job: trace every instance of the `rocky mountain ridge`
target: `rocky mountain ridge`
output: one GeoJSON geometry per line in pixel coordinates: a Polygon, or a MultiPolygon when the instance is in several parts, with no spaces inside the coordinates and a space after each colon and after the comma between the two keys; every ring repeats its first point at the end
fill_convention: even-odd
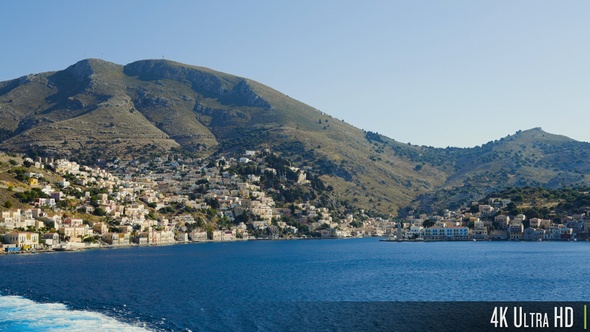
{"type": "Polygon", "coordinates": [[[6,151],[46,156],[61,156],[89,163],[102,159],[147,159],[172,152],[205,158],[215,154],[269,148],[281,154],[296,166],[311,168],[334,189],[333,197],[350,206],[395,215],[400,208],[429,210],[478,199],[491,191],[512,186],[564,187],[590,184],[590,144],[547,133],[538,128],[525,131],[473,148],[435,148],[401,143],[377,133],[363,131],[255,81],[201,67],[186,65],[166,60],[142,60],[123,66],[96,59],[85,59],[61,71],[35,74],[0,83],[0,148],[6,151]]]}

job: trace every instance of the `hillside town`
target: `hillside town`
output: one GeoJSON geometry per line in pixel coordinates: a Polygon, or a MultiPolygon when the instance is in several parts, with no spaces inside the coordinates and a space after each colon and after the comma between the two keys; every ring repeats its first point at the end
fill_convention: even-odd
{"type": "Polygon", "coordinates": [[[251,150],[238,158],[220,157],[212,161],[167,156],[148,161],[106,161],[103,168],[83,166],[65,159],[25,158],[23,165],[16,171],[32,190],[16,195],[29,203],[27,208],[11,208],[6,203],[0,221],[3,252],[58,250],[140,245],[157,245],[196,242],[272,239],[339,238],[374,236],[400,241],[509,240],[547,241],[587,239],[590,227],[590,217],[586,213],[574,214],[558,223],[549,219],[527,218],[524,214],[508,215],[501,213],[511,200],[493,197],[486,204],[474,203],[457,211],[444,210],[442,215],[427,215],[411,216],[404,219],[371,217],[360,211],[343,215],[324,206],[317,206],[312,203],[317,187],[324,187],[311,168],[297,169],[269,151],[251,150]],[[53,184],[45,180],[43,174],[49,171],[59,174],[62,179],[53,184]]]}
{"type": "Polygon", "coordinates": [[[443,216],[436,215],[428,216],[423,214],[416,218],[410,217],[404,222],[397,225],[397,232],[389,239],[402,240],[434,241],[457,240],[471,240],[476,241],[499,240],[526,241],[566,241],[587,240],[590,227],[590,216],[586,213],[574,214],[558,223],[550,219],[533,218],[527,219],[526,215],[520,214],[513,216],[501,213],[503,208],[512,202],[508,199],[498,198],[489,198],[489,204],[472,203],[473,208],[454,211],[445,210],[443,216]],[[474,207],[478,212],[472,212],[474,207]]]}
{"type": "Polygon", "coordinates": [[[147,163],[136,161],[106,163],[104,168],[81,166],[75,162],[62,159],[54,160],[50,158],[24,159],[30,166],[22,177],[40,197],[36,197],[29,208],[3,211],[0,225],[5,231],[3,238],[4,251],[12,252],[22,250],[70,250],[86,248],[138,245],[152,245],[212,241],[321,237],[382,236],[394,223],[378,218],[368,218],[359,228],[351,214],[339,219],[334,218],[335,214],[326,207],[316,207],[309,201],[277,205],[271,194],[272,190],[261,190],[260,182],[264,179],[278,179],[278,184],[288,182],[287,175],[292,179],[292,184],[303,187],[312,186],[304,170],[289,166],[286,172],[269,167],[263,158],[273,155],[269,152],[248,151],[238,159],[221,157],[202,166],[202,160],[157,158],[147,163]],[[64,178],[53,186],[45,182],[41,173],[33,170],[51,169],[64,178]],[[239,175],[234,170],[239,167],[252,170],[239,175]]]}

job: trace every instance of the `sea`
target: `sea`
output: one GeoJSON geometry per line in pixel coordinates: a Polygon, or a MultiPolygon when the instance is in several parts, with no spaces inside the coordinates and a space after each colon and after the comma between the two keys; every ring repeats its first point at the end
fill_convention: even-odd
{"type": "MultiPolygon", "coordinates": [[[[493,311],[501,304],[511,307],[533,308],[537,304],[553,306],[571,303],[579,306],[590,299],[590,242],[387,242],[374,238],[355,239],[251,241],[187,244],[31,254],[11,254],[0,256],[0,331],[376,331],[467,330],[477,326],[490,327],[493,311]]],[[[576,326],[582,326],[580,309],[576,308],[576,326]]]]}

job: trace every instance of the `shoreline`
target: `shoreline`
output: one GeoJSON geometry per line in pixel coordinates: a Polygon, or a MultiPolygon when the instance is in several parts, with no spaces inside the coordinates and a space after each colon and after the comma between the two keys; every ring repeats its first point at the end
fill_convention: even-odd
{"type": "Polygon", "coordinates": [[[431,242],[527,242],[531,243],[536,242],[586,242],[590,241],[590,239],[579,240],[577,239],[563,239],[565,240],[557,239],[532,240],[527,240],[519,239],[515,240],[507,239],[483,239],[479,240],[471,239],[445,239],[437,240],[415,239],[403,239],[399,240],[395,239],[382,239],[378,241],[385,242],[414,242],[418,243],[431,242]]]}
{"type": "Polygon", "coordinates": [[[367,236],[365,237],[330,238],[296,238],[262,239],[246,239],[222,241],[193,241],[169,243],[151,244],[141,244],[110,245],[88,246],[75,246],[67,248],[37,249],[13,251],[0,251],[0,256],[7,255],[16,255],[29,254],[31,255],[45,253],[76,252],[91,250],[122,249],[128,248],[151,247],[159,247],[179,245],[204,244],[211,243],[222,243],[245,242],[268,241],[281,241],[304,240],[341,240],[365,238],[381,238],[379,237],[367,236]]]}
{"type": "Polygon", "coordinates": [[[17,254],[22,255],[30,254],[28,255],[47,253],[72,252],[78,252],[91,250],[121,249],[147,247],[159,247],[179,245],[188,245],[214,243],[252,242],[261,241],[281,241],[304,240],[343,240],[373,238],[378,239],[379,242],[418,243],[453,242],[525,242],[529,243],[538,242],[589,242],[589,239],[583,240],[572,239],[568,240],[517,240],[501,239],[491,240],[493,239],[481,240],[466,239],[454,240],[449,239],[441,240],[427,240],[405,239],[400,240],[374,236],[366,236],[364,237],[323,238],[316,238],[262,239],[247,239],[223,241],[193,241],[169,243],[151,244],[106,245],[92,246],[77,246],[66,248],[39,249],[31,250],[7,251],[1,251],[0,256],[17,254]]]}

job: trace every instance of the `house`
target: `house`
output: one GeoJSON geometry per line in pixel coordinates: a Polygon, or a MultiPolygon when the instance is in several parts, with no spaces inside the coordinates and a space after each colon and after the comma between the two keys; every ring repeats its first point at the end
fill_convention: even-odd
{"type": "Polygon", "coordinates": [[[581,213],[579,214],[573,214],[572,217],[573,221],[578,222],[583,222],[586,216],[586,214],[585,213],[581,213]]]}
{"type": "Polygon", "coordinates": [[[522,239],[526,241],[532,241],[536,240],[535,235],[536,228],[529,227],[525,229],[524,230],[524,231],[522,239]]]}
{"type": "Polygon", "coordinates": [[[40,218],[45,217],[48,215],[40,209],[38,208],[36,208],[31,210],[31,217],[34,218],[40,218]]]}
{"type": "Polygon", "coordinates": [[[143,232],[133,239],[134,242],[140,245],[145,245],[149,244],[150,233],[148,232],[143,232]]]}
{"type": "Polygon", "coordinates": [[[524,230],[523,236],[523,240],[532,241],[537,241],[542,240],[544,239],[546,235],[546,230],[542,229],[530,227],[524,230]]]}
{"type": "Polygon", "coordinates": [[[189,234],[189,237],[191,241],[207,241],[208,237],[207,236],[207,232],[203,231],[204,232],[197,231],[195,230],[189,234]]]}
{"type": "Polygon", "coordinates": [[[518,214],[513,220],[511,223],[512,224],[519,224],[523,223],[526,219],[526,216],[523,214],[518,214]]]}
{"type": "Polygon", "coordinates": [[[508,237],[508,233],[505,231],[500,230],[496,230],[489,233],[489,239],[494,240],[506,240],[508,237]]]}
{"type": "Polygon", "coordinates": [[[510,226],[508,230],[510,240],[519,240],[523,239],[524,228],[523,224],[519,223],[515,223],[511,225],[510,226]]]}
{"type": "Polygon", "coordinates": [[[161,231],[157,231],[153,232],[154,236],[153,235],[154,242],[151,244],[171,244],[176,242],[174,236],[174,232],[173,232],[169,230],[163,230],[161,231]]]}
{"type": "Polygon", "coordinates": [[[20,222],[21,216],[21,211],[22,210],[18,209],[15,211],[4,211],[1,213],[1,217],[0,222],[4,225],[14,224],[16,222],[20,222]]]}
{"type": "Polygon", "coordinates": [[[65,198],[65,194],[62,192],[60,191],[56,191],[58,192],[52,192],[50,196],[56,201],[56,202],[61,200],[65,198]]]}
{"type": "Polygon", "coordinates": [[[583,232],[584,228],[584,223],[582,220],[573,218],[575,219],[571,220],[570,220],[566,223],[566,227],[572,229],[574,234],[580,235],[583,232]]]}
{"type": "Polygon", "coordinates": [[[31,219],[32,222],[34,220],[34,225],[35,229],[39,230],[40,229],[44,228],[45,227],[45,223],[43,221],[37,220],[31,219]]]}
{"type": "Polygon", "coordinates": [[[216,230],[212,232],[212,240],[215,241],[222,241],[223,239],[223,235],[222,231],[216,230]]]}
{"type": "Polygon", "coordinates": [[[13,244],[22,249],[34,249],[39,247],[39,234],[31,232],[9,232],[4,235],[4,244],[13,244]]]}
{"type": "Polygon", "coordinates": [[[474,228],[477,229],[481,229],[485,227],[486,227],[485,222],[480,220],[479,219],[479,218],[473,222],[474,224],[474,228]]]}
{"type": "Polygon", "coordinates": [[[335,229],[331,228],[327,229],[324,229],[320,230],[321,236],[323,238],[336,238],[335,229]]]}
{"type": "Polygon", "coordinates": [[[484,240],[488,239],[488,229],[485,227],[477,228],[477,227],[473,229],[472,234],[472,239],[477,240],[484,240]]]}
{"type": "Polygon", "coordinates": [[[427,240],[443,240],[445,237],[444,227],[438,226],[434,226],[424,229],[424,239],[427,240]]]}
{"type": "Polygon", "coordinates": [[[44,206],[52,207],[52,208],[56,206],[56,203],[54,198],[37,198],[35,201],[34,205],[43,207],[44,206]]]}
{"type": "Polygon", "coordinates": [[[59,244],[60,244],[60,240],[59,235],[58,233],[47,233],[43,235],[43,239],[46,246],[53,247],[59,244]]]}
{"type": "Polygon", "coordinates": [[[188,242],[189,240],[189,238],[188,233],[184,232],[179,232],[177,235],[177,241],[180,242],[188,242]]]}
{"type": "Polygon", "coordinates": [[[61,234],[65,237],[63,238],[69,238],[70,241],[77,241],[74,239],[79,238],[81,238],[87,235],[92,235],[92,231],[88,225],[83,224],[81,225],[73,226],[69,226],[65,225],[61,227],[60,226],[59,233],[61,234]]]}
{"type": "Polygon", "coordinates": [[[109,244],[114,245],[129,245],[130,243],[130,238],[128,233],[107,233],[102,236],[103,241],[104,241],[109,244]]]}
{"type": "Polygon", "coordinates": [[[102,234],[106,234],[108,231],[108,227],[105,223],[101,222],[98,222],[93,224],[93,230],[95,233],[102,234]]]}
{"type": "Polygon", "coordinates": [[[66,218],[63,222],[64,225],[71,227],[75,227],[83,224],[83,219],[75,218],[66,218]]]}
{"type": "Polygon", "coordinates": [[[573,231],[571,228],[563,227],[555,227],[551,229],[551,239],[554,240],[569,240],[573,238],[573,231]]]}
{"type": "Polygon", "coordinates": [[[500,227],[507,227],[510,222],[510,217],[505,215],[499,215],[495,217],[494,216],[494,221],[499,224],[500,227]]]}
{"type": "Polygon", "coordinates": [[[540,228],[541,226],[541,219],[539,218],[533,218],[529,219],[529,224],[531,228],[540,228]]]}
{"type": "Polygon", "coordinates": [[[447,239],[452,240],[465,240],[469,239],[469,229],[468,227],[460,226],[451,226],[453,227],[449,227],[445,228],[445,235],[447,239]]]}
{"type": "Polygon", "coordinates": [[[540,223],[541,228],[548,229],[552,228],[554,225],[554,223],[549,219],[542,219],[540,223]]]}
{"type": "Polygon", "coordinates": [[[408,239],[414,239],[418,238],[423,239],[425,234],[424,227],[416,225],[412,225],[408,231],[406,232],[405,237],[408,239]]]}
{"type": "Polygon", "coordinates": [[[493,213],[495,211],[494,207],[493,207],[489,205],[479,205],[479,212],[485,215],[489,215],[493,213]]]}
{"type": "Polygon", "coordinates": [[[236,239],[235,234],[233,231],[229,230],[224,232],[223,231],[222,237],[222,241],[234,241],[236,239]]]}

